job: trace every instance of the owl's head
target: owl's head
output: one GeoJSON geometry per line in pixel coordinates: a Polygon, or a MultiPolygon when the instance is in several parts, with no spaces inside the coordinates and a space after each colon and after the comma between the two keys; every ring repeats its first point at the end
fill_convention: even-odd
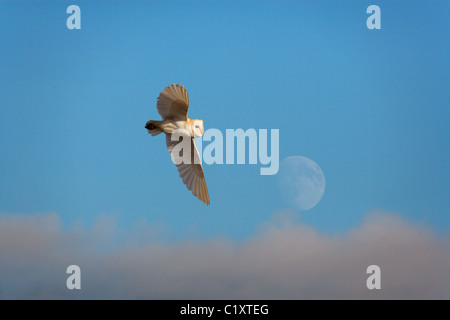
{"type": "Polygon", "coordinates": [[[191,125],[191,129],[193,133],[194,138],[200,137],[203,135],[204,131],[204,129],[203,120],[197,119],[192,119],[191,125]]]}

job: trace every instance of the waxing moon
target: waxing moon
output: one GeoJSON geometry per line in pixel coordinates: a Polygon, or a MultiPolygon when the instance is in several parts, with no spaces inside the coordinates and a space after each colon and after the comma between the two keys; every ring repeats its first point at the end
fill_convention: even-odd
{"type": "Polygon", "coordinates": [[[278,175],[278,183],[282,198],[286,201],[288,205],[294,209],[304,211],[311,209],[319,203],[324,193],[326,184],[324,175],[320,167],[312,160],[306,157],[300,156],[292,156],[284,159],[281,163],[278,175]]]}

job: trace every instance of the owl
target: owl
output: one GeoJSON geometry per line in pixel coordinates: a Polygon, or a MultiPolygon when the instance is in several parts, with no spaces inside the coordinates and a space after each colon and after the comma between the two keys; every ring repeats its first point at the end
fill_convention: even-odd
{"type": "Polygon", "coordinates": [[[191,119],[187,117],[189,102],[188,93],[184,86],[177,84],[171,84],[162,91],[157,99],[157,112],[162,116],[162,121],[150,120],[146,123],[145,127],[150,135],[155,136],[164,133],[166,137],[166,145],[173,159],[172,149],[179,143],[178,139],[173,139],[172,135],[175,132],[184,132],[183,139],[189,139],[191,156],[191,161],[183,162],[176,164],[180,176],[183,182],[192,193],[199,199],[208,205],[210,204],[210,200],[202,166],[201,163],[199,153],[192,138],[202,137],[204,130],[203,120],[197,119],[191,119]]]}

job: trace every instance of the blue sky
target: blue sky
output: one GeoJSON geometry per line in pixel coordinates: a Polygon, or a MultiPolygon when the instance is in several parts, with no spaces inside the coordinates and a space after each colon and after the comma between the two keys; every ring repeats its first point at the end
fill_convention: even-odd
{"type": "Polygon", "coordinates": [[[169,83],[181,83],[188,89],[190,98],[190,117],[203,119],[207,128],[280,129],[280,160],[291,155],[301,155],[313,159],[323,170],[327,184],[323,199],[315,208],[300,214],[299,220],[324,232],[344,232],[360,222],[366,211],[376,208],[400,213],[407,219],[426,224],[441,232],[448,232],[450,226],[449,107],[449,3],[444,1],[425,2],[397,1],[230,1],[141,1],[132,6],[126,1],[0,1],[0,211],[13,214],[58,213],[66,227],[75,223],[91,224],[100,215],[113,215],[125,227],[143,221],[163,228],[162,236],[169,240],[192,235],[199,237],[225,236],[235,239],[247,237],[275,211],[286,207],[278,192],[275,176],[259,176],[260,165],[205,165],[205,173],[212,204],[208,208],[185,189],[166,150],[163,136],[151,137],[143,127],[148,119],[158,119],[156,97],[169,83]],[[366,8],[371,4],[380,5],[382,15],[381,30],[366,29],[366,8]],[[81,30],[68,30],[66,9],[72,3],[81,7],[81,30]]]}

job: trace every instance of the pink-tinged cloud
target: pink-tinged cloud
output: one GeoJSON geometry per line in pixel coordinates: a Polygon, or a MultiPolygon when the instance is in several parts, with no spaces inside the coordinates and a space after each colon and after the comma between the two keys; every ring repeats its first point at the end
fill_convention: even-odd
{"type": "Polygon", "coordinates": [[[57,214],[31,215],[0,215],[0,299],[77,299],[125,299],[129,298],[158,299],[450,299],[450,237],[438,235],[426,227],[408,222],[398,215],[379,211],[370,212],[359,226],[342,235],[328,235],[319,233],[311,227],[294,223],[288,211],[275,213],[272,220],[261,225],[256,234],[239,243],[221,238],[202,241],[188,239],[174,243],[167,243],[157,240],[158,227],[141,226],[127,230],[120,230],[112,219],[103,216],[92,228],[73,227],[70,231],[63,229],[57,214]],[[73,264],[81,267],[81,290],[67,290],[66,285],[66,267],[73,264]],[[381,290],[370,290],[366,288],[367,267],[374,264],[381,268],[381,290]]]}

